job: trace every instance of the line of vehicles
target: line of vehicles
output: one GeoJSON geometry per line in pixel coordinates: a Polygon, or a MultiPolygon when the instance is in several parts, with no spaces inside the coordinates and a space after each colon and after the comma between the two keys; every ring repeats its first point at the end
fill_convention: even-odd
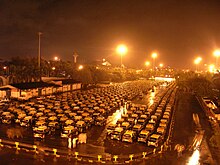
{"type": "Polygon", "coordinates": [[[132,143],[136,141],[139,142],[145,143],[149,146],[157,147],[165,138],[170,122],[172,114],[175,97],[176,91],[175,86],[176,85],[172,84],[164,91],[156,96],[154,103],[148,108],[146,106],[140,105],[131,104],[126,114],[122,115],[121,119],[118,120],[116,124],[109,124],[107,128],[107,136],[111,139],[119,140],[120,141],[132,143]]]}
{"type": "Polygon", "coordinates": [[[26,101],[13,101],[0,105],[0,122],[4,124],[10,124],[19,125],[23,127],[32,128],[33,132],[33,137],[43,139],[49,136],[57,136],[64,138],[70,137],[74,137],[83,132],[85,132],[92,126],[102,126],[106,124],[106,118],[110,115],[127,101],[139,96],[139,94],[145,92],[150,89],[154,85],[156,85],[155,82],[151,82],[144,80],[140,80],[142,81],[129,82],[117,84],[102,88],[97,88],[84,91],[67,92],[59,95],[54,95],[43,97],[33,98],[26,101]]]}

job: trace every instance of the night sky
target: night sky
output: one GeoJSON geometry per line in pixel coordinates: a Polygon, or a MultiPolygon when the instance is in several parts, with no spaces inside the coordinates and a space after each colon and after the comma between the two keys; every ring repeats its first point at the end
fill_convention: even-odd
{"type": "Polygon", "coordinates": [[[72,55],[74,50],[78,52],[80,62],[88,62],[104,58],[108,59],[111,63],[120,64],[120,58],[115,52],[115,47],[122,42],[128,46],[128,53],[123,59],[125,65],[134,67],[143,65],[146,60],[151,60],[150,56],[151,52],[155,50],[159,52],[159,56],[156,62],[161,62],[172,67],[183,68],[193,67],[193,60],[196,56],[202,55],[204,63],[210,64],[215,61],[212,52],[215,48],[220,47],[220,0],[0,0],[0,58],[7,60],[14,56],[28,57],[29,56],[37,56],[38,52],[38,33],[40,30],[43,34],[41,38],[42,42],[42,57],[46,59],[52,59],[55,55],[64,60],[72,60],[72,55]]]}

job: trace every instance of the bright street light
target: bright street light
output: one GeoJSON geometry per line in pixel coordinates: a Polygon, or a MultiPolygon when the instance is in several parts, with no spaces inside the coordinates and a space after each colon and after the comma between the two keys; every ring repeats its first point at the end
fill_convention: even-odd
{"type": "Polygon", "coordinates": [[[218,49],[216,49],[213,53],[213,54],[216,58],[216,67],[218,70],[218,58],[220,55],[220,50],[218,49]]]}
{"type": "Polygon", "coordinates": [[[215,65],[214,64],[210,64],[209,67],[209,72],[214,73],[215,69],[215,65]]]}
{"type": "Polygon", "coordinates": [[[59,59],[56,55],[54,58],[55,61],[59,61],[59,59]]]}
{"type": "Polygon", "coordinates": [[[147,60],[145,63],[145,67],[146,65],[148,67],[150,64],[149,60],[148,62],[147,60]]]}
{"type": "Polygon", "coordinates": [[[159,65],[159,67],[163,68],[161,67],[165,66],[161,63],[159,65]]]}
{"type": "Polygon", "coordinates": [[[80,70],[84,69],[83,68],[83,65],[81,65],[77,68],[80,70]]]}
{"type": "Polygon", "coordinates": [[[202,60],[202,58],[201,57],[197,57],[194,61],[194,62],[196,65],[200,63],[202,60]]]}
{"type": "Polygon", "coordinates": [[[200,63],[202,60],[202,58],[201,57],[197,57],[194,61],[194,63],[196,66],[196,73],[198,71],[198,67],[200,63]]]}
{"type": "Polygon", "coordinates": [[[158,54],[155,52],[153,52],[151,56],[152,56],[153,59],[157,58],[158,54]]]}
{"type": "Polygon", "coordinates": [[[219,57],[220,55],[220,50],[215,50],[213,53],[214,56],[219,57]]]}
{"type": "Polygon", "coordinates": [[[121,44],[117,46],[116,51],[120,56],[121,58],[121,67],[123,67],[122,59],[122,55],[123,56],[127,53],[128,49],[127,51],[127,46],[123,44],[121,44]]]}
{"type": "Polygon", "coordinates": [[[151,56],[153,59],[153,71],[155,68],[155,59],[157,58],[158,54],[155,52],[153,52],[151,56]]]}

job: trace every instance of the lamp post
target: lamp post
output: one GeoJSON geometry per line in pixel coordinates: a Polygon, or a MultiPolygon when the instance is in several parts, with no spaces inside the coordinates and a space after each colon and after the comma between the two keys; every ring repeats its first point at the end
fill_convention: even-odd
{"type": "Polygon", "coordinates": [[[122,56],[126,54],[127,52],[127,46],[123,44],[121,44],[117,46],[116,51],[120,56],[121,60],[121,68],[123,68],[122,56]]]}
{"type": "Polygon", "coordinates": [[[151,56],[153,60],[153,70],[155,70],[155,59],[157,58],[158,54],[155,52],[153,52],[151,56]]]}
{"type": "Polygon", "coordinates": [[[5,73],[3,74],[7,75],[7,73],[8,67],[6,66],[4,66],[3,69],[5,73]]]}
{"type": "Polygon", "coordinates": [[[215,65],[214,64],[210,64],[208,68],[208,69],[210,73],[214,73],[215,71],[215,65]]]}
{"type": "Polygon", "coordinates": [[[220,55],[220,50],[216,49],[213,53],[213,54],[216,58],[216,67],[218,70],[219,65],[218,67],[218,58],[220,55]]]}
{"type": "Polygon", "coordinates": [[[201,57],[197,57],[194,61],[194,63],[196,66],[196,72],[198,72],[199,68],[198,70],[199,65],[202,60],[202,58],[201,57]]]}
{"type": "Polygon", "coordinates": [[[38,66],[40,70],[41,64],[41,38],[42,32],[38,32],[38,66]]]}

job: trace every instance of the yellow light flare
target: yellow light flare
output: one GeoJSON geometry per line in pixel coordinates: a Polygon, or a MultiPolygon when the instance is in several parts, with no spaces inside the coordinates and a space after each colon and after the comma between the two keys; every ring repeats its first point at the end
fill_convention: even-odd
{"type": "Polygon", "coordinates": [[[55,61],[58,61],[59,59],[56,55],[54,58],[55,61]]]}
{"type": "Polygon", "coordinates": [[[209,65],[209,72],[214,73],[215,69],[215,65],[214,64],[210,64],[212,65],[209,65]]]}
{"type": "Polygon", "coordinates": [[[77,68],[80,70],[84,69],[83,68],[83,65],[81,65],[77,68]]]}
{"type": "Polygon", "coordinates": [[[126,54],[128,50],[126,45],[122,44],[121,44],[117,46],[116,51],[117,53],[121,55],[121,56],[126,54]]]}
{"type": "Polygon", "coordinates": [[[194,61],[194,65],[195,63],[196,65],[200,63],[202,60],[202,58],[201,57],[197,57],[194,61]]]}
{"type": "Polygon", "coordinates": [[[153,59],[157,58],[158,54],[155,52],[153,52],[151,56],[153,59]]]}
{"type": "Polygon", "coordinates": [[[148,62],[147,60],[145,63],[145,66],[149,66],[150,64],[149,60],[148,62]]]}
{"type": "Polygon", "coordinates": [[[200,153],[198,149],[196,149],[193,153],[193,155],[189,158],[189,162],[186,164],[191,165],[199,165],[199,163],[200,153]]]}
{"type": "Polygon", "coordinates": [[[162,68],[164,65],[161,63],[158,65],[162,68]]]}
{"type": "Polygon", "coordinates": [[[215,57],[219,57],[220,55],[220,50],[218,49],[216,49],[213,53],[213,54],[215,57]]]}

